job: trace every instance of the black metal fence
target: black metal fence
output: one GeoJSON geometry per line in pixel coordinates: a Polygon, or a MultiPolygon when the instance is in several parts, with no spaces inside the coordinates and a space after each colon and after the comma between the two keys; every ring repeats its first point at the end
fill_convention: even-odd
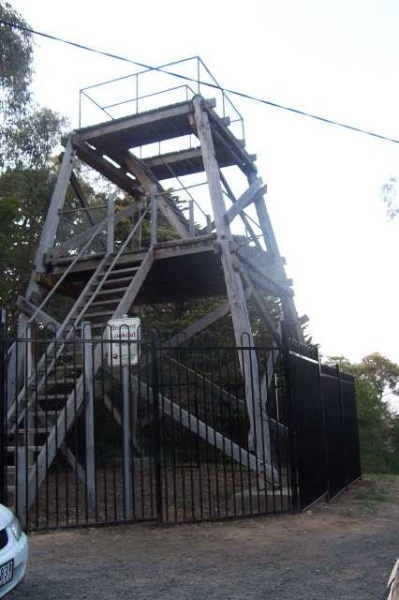
{"type": "Polygon", "coordinates": [[[108,337],[92,340],[89,327],[80,335],[69,330],[60,340],[37,328],[11,340],[3,329],[0,348],[2,442],[0,456],[0,500],[14,508],[28,529],[155,520],[171,523],[256,515],[304,508],[323,495],[333,496],[360,475],[355,398],[353,379],[335,369],[320,366],[315,348],[291,343],[288,348],[256,347],[226,347],[209,340],[187,342],[178,346],[163,343],[158,337],[130,339],[129,335],[111,343],[108,337]],[[249,365],[251,381],[243,380],[242,365],[249,365]]]}

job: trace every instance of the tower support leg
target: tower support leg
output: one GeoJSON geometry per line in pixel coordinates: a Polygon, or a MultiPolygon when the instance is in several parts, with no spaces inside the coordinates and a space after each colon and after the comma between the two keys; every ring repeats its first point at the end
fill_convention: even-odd
{"type": "Polygon", "coordinates": [[[271,464],[271,458],[270,435],[267,416],[261,401],[259,372],[257,357],[254,348],[254,343],[243,284],[237,269],[237,259],[232,250],[234,245],[229,225],[225,221],[226,208],[223,195],[223,191],[218,164],[216,159],[212,135],[207,113],[203,106],[203,99],[197,95],[194,99],[195,120],[199,139],[201,144],[203,161],[207,177],[209,190],[214,213],[214,217],[218,243],[221,251],[221,258],[233,324],[236,343],[239,353],[240,363],[245,382],[245,391],[247,410],[250,423],[249,439],[251,448],[255,451],[258,458],[267,464],[271,464]]]}

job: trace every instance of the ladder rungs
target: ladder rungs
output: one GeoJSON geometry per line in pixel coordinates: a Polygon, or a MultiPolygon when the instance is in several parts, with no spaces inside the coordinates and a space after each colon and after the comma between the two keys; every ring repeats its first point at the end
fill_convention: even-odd
{"type": "Polygon", "coordinates": [[[94,302],[89,306],[93,307],[96,306],[100,306],[110,304],[115,304],[119,302],[119,299],[117,298],[113,299],[103,300],[102,301],[94,302]]]}
{"type": "Polygon", "coordinates": [[[103,290],[101,290],[98,292],[97,292],[96,296],[103,295],[108,295],[121,292],[125,292],[127,288],[127,285],[126,287],[120,288],[111,288],[103,290]]]}
{"type": "Polygon", "coordinates": [[[123,273],[137,272],[139,268],[139,266],[134,266],[136,267],[131,267],[119,269],[116,269],[109,274],[108,277],[112,277],[114,275],[118,275],[123,273]]]}
{"type": "Polygon", "coordinates": [[[128,277],[123,277],[112,279],[107,279],[104,283],[102,287],[102,289],[106,286],[113,284],[120,283],[128,282],[132,281],[133,277],[132,277],[126,276],[128,277]]]}

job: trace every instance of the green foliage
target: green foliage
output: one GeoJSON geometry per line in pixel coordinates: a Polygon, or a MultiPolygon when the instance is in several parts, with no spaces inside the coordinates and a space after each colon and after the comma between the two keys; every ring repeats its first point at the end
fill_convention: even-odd
{"type": "Polygon", "coordinates": [[[361,362],[356,367],[356,371],[359,378],[369,381],[374,385],[381,397],[388,391],[394,394],[399,394],[399,366],[377,352],[375,352],[363,358],[361,362]]]}
{"type": "MultiPolygon", "coordinates": [[[[12,318],[16,313],[15,303],[18,295],[23,292],[29,279],[37,244],[54,184],[54,177],[49,160],[50,154],[59,140],[65,123],[59,115],[46,108],[38,108],[32,102],[29,88],[32,76],[32,40],[30,34],[1,24],[0,29],[0,217],[1,221],[0,246],[0,305],[7,308],[12,318]]],[[[26,21],[7,3],[0,0],[0,19],[27,27],[26,21]]]]}
{"type": "Polygon", "coordinates": [[[38,239],[43,223],[48,202],[55,180],[53,175],[47,167],[40,169],[18,169],[5,171],[0,177],[0,216],[2,225],[0,239],[0,305],[7,308],[12,317],[15,313],[15,303],[18,295],[23,292],[29,280],[38,239]]]}
{"type": "Polygon", "coordinates": [[[399,365],[378,353],[372,353],[362,359],[359,363],[353,364],[344,357],[334,357],[329,360],[339,363],[342,369],[353,374],[355,378],[357,406],[362,466],[364,472],[392,472],[399,473],[399,417],[385,400],[387,392],[397,395],[399,384],[399,365]]]}
{"type": "Polygon", "coordinates": [[[6,130],[4,134],[4,143],[9,152],[3,153],[1,167],[17,169],[25,168],[28,169],[40,169],[45,167],[51,152],[60,141],[63,128],[66,122],[60,115],[46,108],[31,109],[21,117],[15,120],[6,130]]]}
{"type": "MultiPolygon", "coordinates": [[[[0,113],[9,117],[22,110],[28,104],[30,97],[29,86],[31,82],[32,74],[32,62],[33,54],[31,34],[27,32],[11,28],[7,25],[0,25],[0,113]]],[[[21,16],[15,11],[9,3],[0,0],[0,19],[26,27],[28,25],[21,16]]]]}

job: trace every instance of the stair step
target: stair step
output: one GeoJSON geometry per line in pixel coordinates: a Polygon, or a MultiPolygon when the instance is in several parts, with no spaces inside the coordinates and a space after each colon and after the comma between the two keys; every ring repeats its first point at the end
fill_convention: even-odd
{"type": "Polygon", "coordinates": [[[108,295],[117,293],[121,292],[125,292],[127,289],[127,285],[126,287],[116,288],[103,289],[98,292],[97,292],[96,296],[103,295],[108,295]]]}
{"type": "Polygon", "coordinates": [[[18,434],[19,436],[35,434],[43,434],[48,433],[51,428],[47,427],[48,428],[42,427],[38,427],[36,428],[18,429],[17,434],[13,433],[9,435],[16,435],[18,434]]]}
{"type": "MultiPolygon", "coordinates": [[[[61,399],[70,393],[71,392],[65,392],[65,390],[61,392],[50,393],[46,394],[39,394],[35,397],[39,403],[42,401],[60,400],[61,399]]],[[[35,410],[32,414],[33,417],[36,413],[35,410]]]]}
{"type": "Polygon", "coordinates": [[[97,302],[93,302],[90,306],[92,307],[97,306],[101,306],[109,304],[117,304],[119,301],[118,297],[113,299],[103,300],[97,302]]]}
{"type": "MultiPolygon", "coordinates": [[[[15,475],[16,470],[16,466],[14,465],[8,465],[7,464],[6,469],[7,476],[11,476],[15,475]]],[[[34,466],[29,466],[28,469],[29,472],[31,472],[34,470],[34,466]]]]}
{"type": "Polygon", "coordinates": [[[124,273],[138,272],[139,266],[134,266],[136,267],[130,267],[118,269],[116,269],[110,273],[109,273],[108,277],[112,277],[114,275],[118,275],[124,273]]]}
{"type": "MultiPolygon", "coordinates": [[[[61,377],[48,377],[40,388],[41,389],[46,386],[47,388],[51,386],[52,387],[59,385],[60,386],[67,386],[76,384],[78,378],[66,377],[65,378],[61,377]]],[[[34,381],[30,385],[31,390],[34,391],[38,387],[34,381]]]]}
{"type": "Polygon", "coordinates": [[[108,311],[110,310],[106,311],[96,312],[91,313],[87,313],[86,317],[89,319],[101,317],[110,317],[113,313],[113,311],[108,311]]]}
{"type": "Polygon", "coordinates": [[[107,279],[104,283],[102,287],[102,289],[106,286],[116,284],[133,281],[131,280],[134,278],[131,276],[128,276],[124,277],[120,277],[113,279],[107,279]]]}

